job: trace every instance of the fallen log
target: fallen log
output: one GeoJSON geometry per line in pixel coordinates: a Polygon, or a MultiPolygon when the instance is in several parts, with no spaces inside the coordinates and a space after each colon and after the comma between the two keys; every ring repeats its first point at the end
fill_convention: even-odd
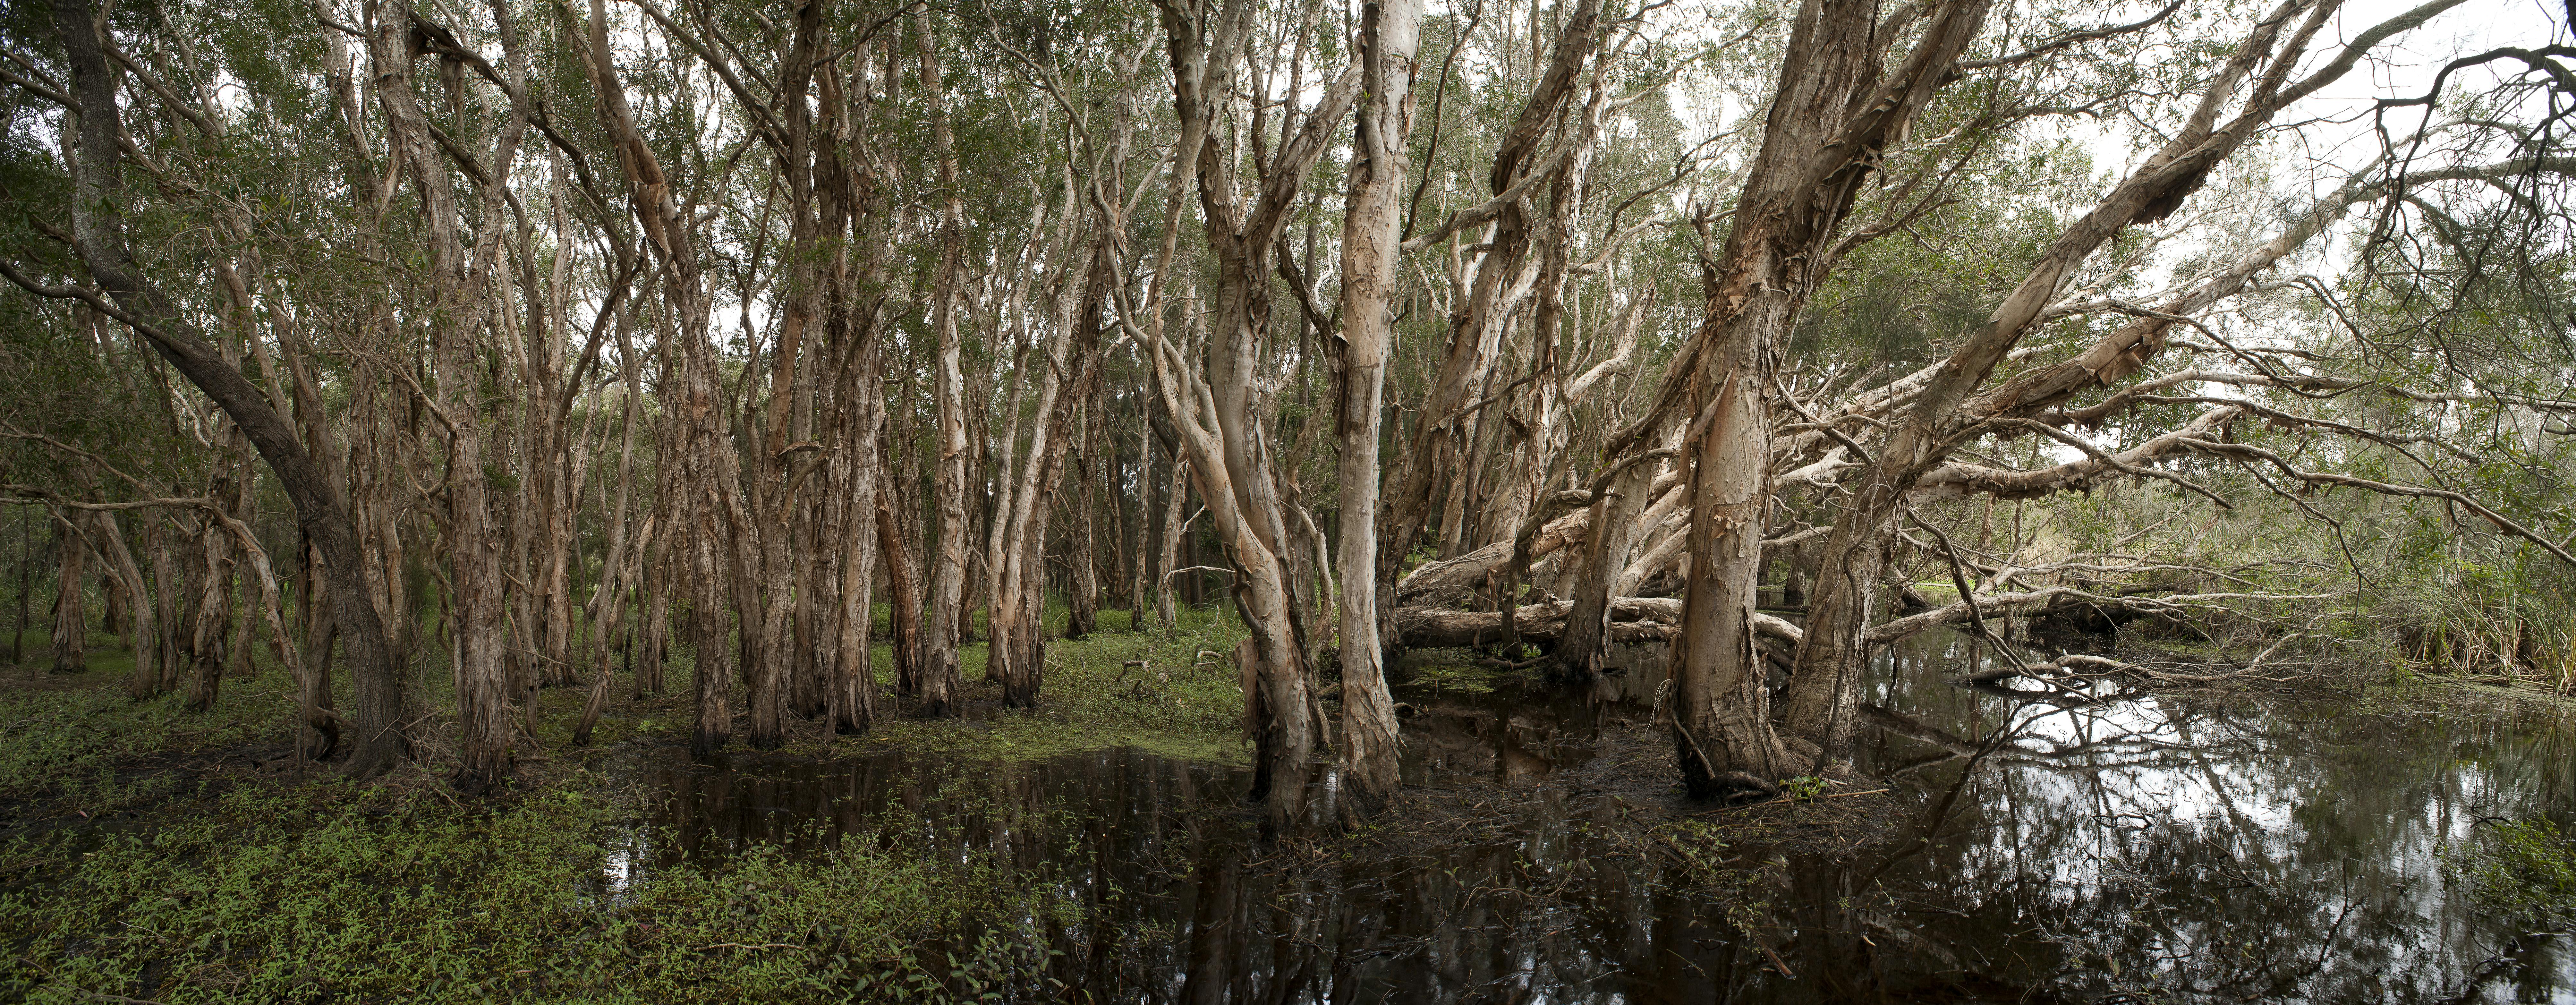
{"type": "MultiPolygon", "coordinates": [[[[1502,612],[1480,612],[1428,606],[1399,607],[1395,616],[1399,642],[1410,648],[1468,647],[1501,642],[1507,638],[1502,612]]],[[[1682,600],[1670,598],[1618,597],[1611,603],[1611,641],[1626,644],[1669,641],[1673,627],[1681,618],[1682,600]]],[[[1515,627],[1523,642],[1551,643],[1562,635],[1572,604],[1569,600],[1523,605],[1515,611],[1515,627]]],[[[1794,645],[1803,635],[1798,626],[1775,616],[1757,613],[1754,617],[1754,629],[1760,635],[1794,645]]]]}
{"type": "MultiPolygon", "coordinates": [[[[1487,589],[1490,575],[1510,561],[1514,542],[1507,540],[1484,546],[1455,558],[1425,563],[1397,583],[1397,603],[1401,606],[1451,603],[1487,589]]],[[[1547,523],[1532,539],[1530,555],[1533,561],[1569,545],[1584,542],[1590,528],[1590,509],[1579,509],[1547,523]]]]}

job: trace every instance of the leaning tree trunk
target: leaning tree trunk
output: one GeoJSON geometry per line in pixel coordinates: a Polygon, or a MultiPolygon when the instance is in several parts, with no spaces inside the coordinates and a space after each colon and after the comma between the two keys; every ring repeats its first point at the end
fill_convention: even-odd
{"type": "Polygon", "coordinates": [[[2134,371],[2159,350],[2174,319],[2236,293],[2259,271],[2302,244],[2341,214],[2353,191],[2349,186],[2294,222],[2281,236],[2248,253],[2208,282],[2114,332],[2073,361],[2024,374],[1980,400],[1970,397],[2042,317],[2090,255],[2131,225],[2157,222],[2180,207],[2208,174],[2264,129],[2279,111],[2351,70],[2365,50],[2459,2],[2436,0],[2367,30],[2343,54],[2301,81],[2288,79],[2334,6],[2315,6],[2288,45],[2275,52],[2298,5],[2283,5],[2259,23],[2202,93],[2198,109],[2177,134],[2053,241],[2022,280],[1942,363],[1878,450],[1828,537],[1810,605],[1808,627],[1784,701],[1785,723],[1838,751],[1850,731],[1867,649],[1863,637],[1904,497],[1977,426],[1990,417],[2028,414],[2134,371]],[[2237,115],[2221,124],[2220,115],[2248,81],[2237,115]]]}
{"type": "MultiPolygon", "coordinates": [[[[1768,672],[1754,638],[1758,575],[1771,498],[1771,361],[1824,276],[1843,219],[1883,151],[1936,92],[1960,52],[1981,28],[1988,0],[1967,0],[1939,7],[1925,21],[1901,67],[1880,81],[1878,5],[1854,0],[1826,0],[1800,7],[1788,44],[1781,79],[1718,266],[1703,321],[1666,378],[1654,412],[1689,417],[1682,443],[1691,509],[1683,619],[1673,644],[1675,742],[1686,790],[1699,797],[1763,788],[1792,770],[1791,758],[1771,723],[1768,672]]],[[[1611,453],[1638,449],[1650,421],[1614,436],[1611,453]]]]}
{"type": "Polygon", "coordinates": [[[136,673],[135,684],[140,685],[159,663],[160,620],[144,577],[125,541],[112,511],[100,510],[90,515],[98,538],[98,549],[107,561],[107,573],[117,581],[120,591],[130,598],[127,608],[127,626],[136,673]]]}
{"type": "MultiPolygon", "coordinates": [[[[1201,497],[1237,571],[1233,594],[1250,635],[1235,654],[1249,693],[1246,726],[1258,749],[1253,786],[1255,797],[1267,800],[1274,827],[1301,817],[1317,724],[1305,656],[1298,590],[1312,587],[1295,583],[1284,511],[1252,390],[1269,320],[1271,259],[1290,219],[1299,180],[1323,154],[1358,91],[1359,68],[1354,65],[1327,83],[1309,115],[1283,117],[1276,144],[1253,143],[1260,182],[1247,193],[1236,173],[1236,156],[1215,134],[1236,92],[1256,6],[1249,0],[1158,0],[1167,39],[1180,135],[1176,146],[1171,214],[1145,306],[1148,329],[1141,332],[1166,413],[1188,452],[1201,497]],[[1160,281],[1169,266],[1182,208],[1177,187],[1194,174],[1209,248],[1216,261],[1216,290],[1204,375],[1162,335],[1160,281]]],[[[1307,82],[1289,81],[1292,93],[1307,82]]]]}
{"type": "Polygon", "coordinates": [[[1567,681],[1587,681],[1600,677],[1608,651],[1613,591],[1627,570],[1629,555],[1641,530],[1639,516],[1647,503],[1656,473],[1656,464],[1638,463],[1619,471],[1601,497],[1593,500],[1584,555],[1565,632],[1552,654],[1556,676],[1567,681]]]}

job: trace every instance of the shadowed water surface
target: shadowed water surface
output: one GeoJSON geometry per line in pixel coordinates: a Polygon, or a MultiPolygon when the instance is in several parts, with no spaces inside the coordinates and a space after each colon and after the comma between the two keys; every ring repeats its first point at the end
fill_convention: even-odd
{"type": "Polygon", "coordinates": [[[2576,716],[2545,706],[2468,698],[2389,711],[2346,700],[2277,701],[2009,694],[1942,684],[1978,661],[1959,635],[1922,636],[1880,659],[1855,760],[1893,791],[1821,801],[1839,811],[1807,824],[1748,825],[1753,810],[1716,811],[1678,799],[1651,711],[1653,671],[1642,668],[1587,692],[1409,690],[1407,785],[1418,804],[1379,830],[1342,842],[1262,842],[1240,802],[1249,771],[1121,749],[1029,763],[883,753],[832,762],[735,761],[696,766],[668,751],[640,752],[623,770],[666,797],[604,866],[609,893],[680,859],[716,859],[766,845],[805,855],[851,840],[955,862],[994,861],[1069,909],[1013,934],[1057,949],[1049,975],[1029,975],[1024,997],[1049,996],[1043,976],[1112,1001],[1167,1002],[2447,1001],[2576,1002],[2576,942],[2484,916],[2443,863],[2486,820],[2576,816],[2576,716]],[[1660,843],[1655,830],[1721,836],[1730,846],[1660,843]]]}

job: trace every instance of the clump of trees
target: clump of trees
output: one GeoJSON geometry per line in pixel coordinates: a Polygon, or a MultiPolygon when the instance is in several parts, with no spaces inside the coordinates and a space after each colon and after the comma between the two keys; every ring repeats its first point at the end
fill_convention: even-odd
{"type": "MultiPolygon", "coordinates": [[[[302,751],[376,773],[409,757],[415,674],[452,674],[460,787],[499,785],[531,740],[539,687],[588,685],[584,738],[620,687],[661,692],[672,653],[690,654],[700,752],[731,744],[738,684],[751,746],[776,747],[794,716],[855,735],[897,708],[876,687],[869,639],[890,636],[900,708],[948,716],[966,699],[958,655],[981,611],[1003,704],[1042,702],[1049,598],[1078,637],[1120,605],[1141,625],[1220,596],[1250,630],[1237,652],[1264,799],[1292,817],[1327,747],[1359,813],[1397,786],[1387,653],[1409,645],[1540,645],[1561,678],[1597,676],[1610,644],[1669,644],[1675,758],[1693,793],[1759,790],[1832,759],[1855,727],[1869,652],[1941,624],[2002,639],[2043,614],[2251,627],[2272,649],[2399,623],[2393,658],[2567,676],[2569,331],[2563,131],[2576,61],[2554,39],[2458,57],[2414,89],[2353,97],[2393,47],[2444,37],[2445,0],[2361,26],[2334,0],[2232,10],[1961,1],[1639,4],[1603,0],[1010,2],[178,2],[51,1],[8,12],[0,264],[15,396],[0,408],[0,476],[17,518],[20,623],[46,554],[59,669],[77,669],[90,580],[133,645],[137,696],[180,690],[201,707],[259,643],[296,676],[302,751]],[[1928,577],[1957,596],[1899,611],[1928,577]]],[[[2028,674],[2121,672],[2102,660],[2026,667],[2028,674]]]]}

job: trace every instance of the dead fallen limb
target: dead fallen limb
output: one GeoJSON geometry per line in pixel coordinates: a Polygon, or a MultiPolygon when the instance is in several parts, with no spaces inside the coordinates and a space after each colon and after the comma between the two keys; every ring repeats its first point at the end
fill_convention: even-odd
{"type": "MultiPolygon", "coordinates": [[[[1430,606],[1399,607],[1395,620],[1399,641],[1409,648],[1469,647],[1503,642],[1508,638],[1502,612],[1469,611],[1430,606]]],[[[1611,640],[1626,645],[1667,641],[1681,616],[1682,601],[1671,598],[1617,597],[1611,603],[1611,640]]],[[[1562,636],[1572,601],[1553,601],[1517,607],[1513,628],[1522,642],[1549,643],[1562,636]]],[[[1803,635],[1797,626],[1775,616],[1757,613],[1753,619],[1757,634],[1794,645],[1803,635]]]]}
{"type": "Polygon", "coordinates": [[[2070,587],[2051,587],[2032,591],[1978,595],[1974,607],[1962,601],[1884,622],[1869,629],[1864,638],[1868,645],[1883,645],[1932,628],[1969,620],[1974,608],[1988,612],[2083,605],[2106,611],[2116,610],[2140,613],[2178,614],[2186,610],[2230,610],[2226,602],[2288,602],[2336,599],[2346,594],[2277,594],[2249,592],[2123,596],[2112,596],[2070,587]]]}

